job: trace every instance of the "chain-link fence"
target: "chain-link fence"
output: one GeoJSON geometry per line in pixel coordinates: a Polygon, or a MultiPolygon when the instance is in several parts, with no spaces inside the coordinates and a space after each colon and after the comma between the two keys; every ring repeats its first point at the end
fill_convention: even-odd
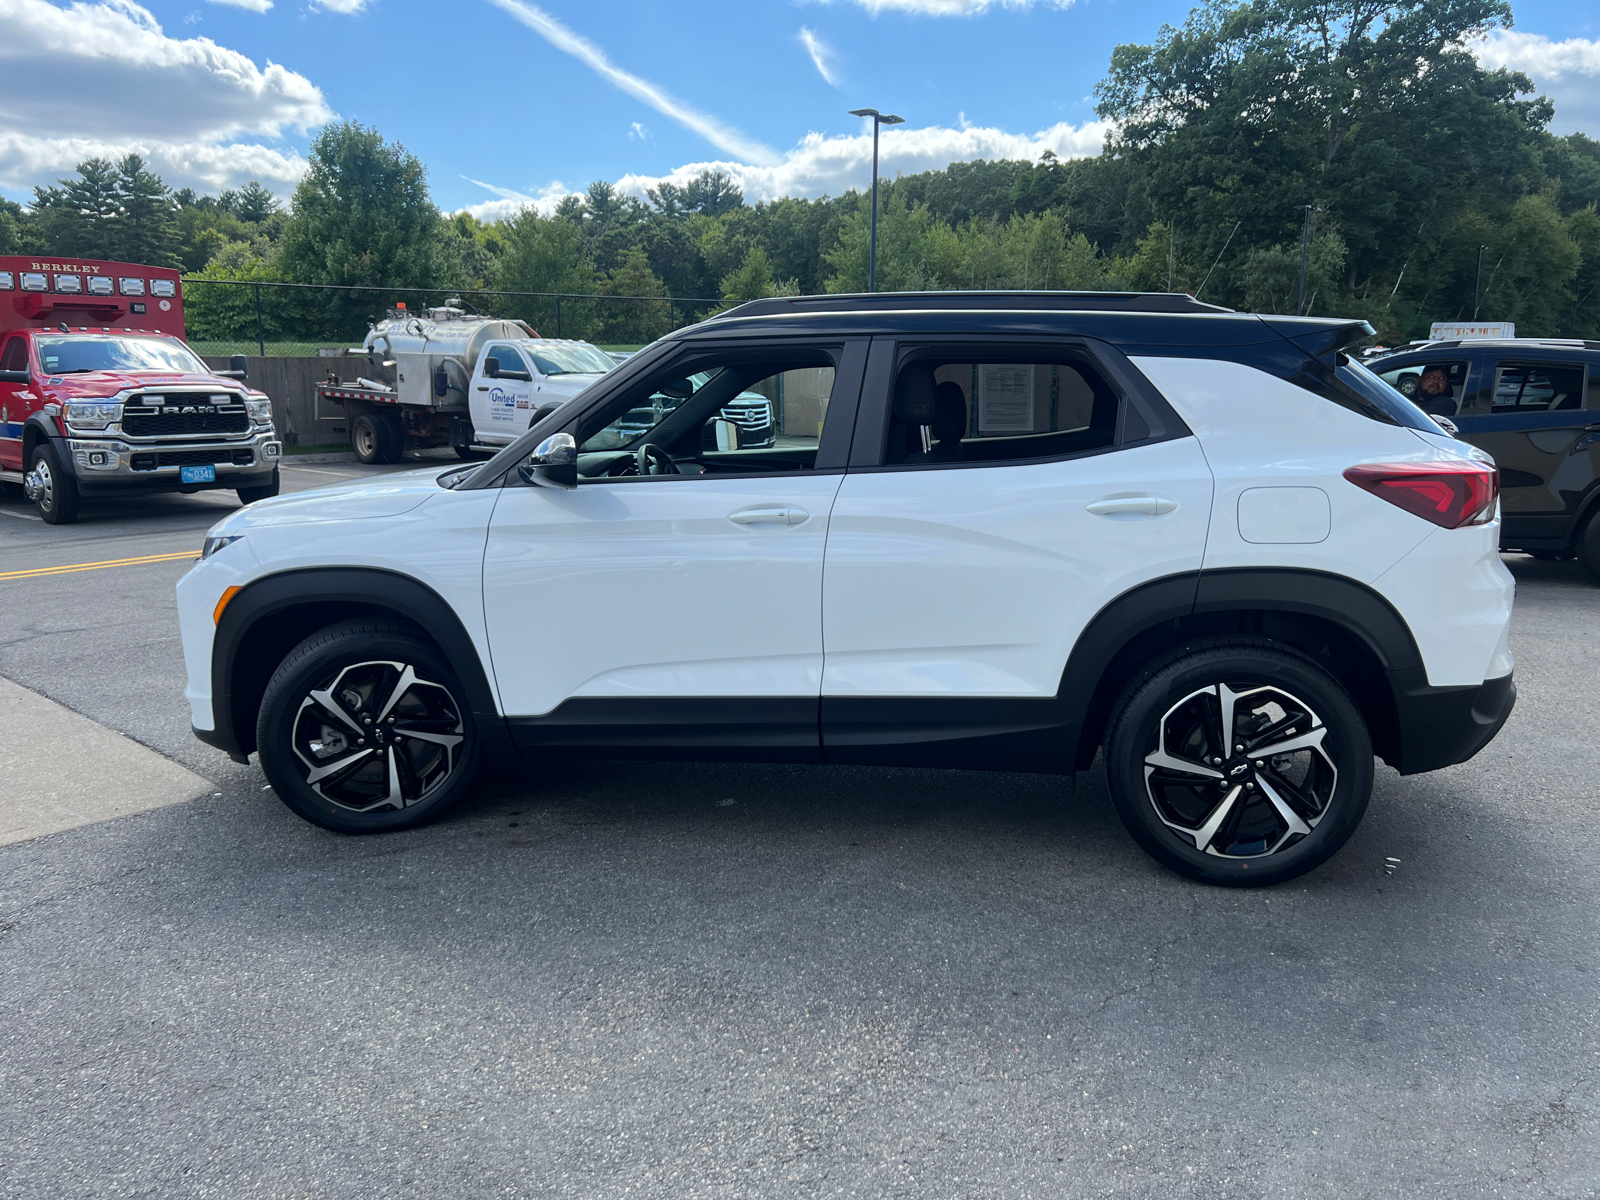
{"type": "Polygon", "coordinates": [[[371,324],[401,302],[416,313],[458,299],[468,310],[525,321],[543,336],[581,339],[611,350],[636,349],[674,329],[697,322],[728,305],[722,299],[503,291],[479,289],[391,289],[184,277],[184,303],[189,345],[203,355],[313,356],[321,352],[360,346],[371,324]]]}

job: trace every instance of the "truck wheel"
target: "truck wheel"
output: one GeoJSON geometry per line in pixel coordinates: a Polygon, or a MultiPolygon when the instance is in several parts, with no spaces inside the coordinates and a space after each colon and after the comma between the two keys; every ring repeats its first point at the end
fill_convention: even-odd
{"type": "Polygon", "coordinates": [[[383,416],[378,419],[378,426],[380,433],[379,449],[380,461],[387,464],[396,464],[403,460],[405,437],[404,430],[397,416],[383,416]]]}
{"type": "Polygon", "coordinates": [[[386,461],[382,456],[384,432],[379,419],[371,414],[361,414],[351,423],[350,436],[352,448],[361,463],[370,465],[386,461]]]}
{"type": "Polygon", "coordinates": [[[280,479],[278,471],[274,469],[270,484],[260,486],[235,489],[242,506],[279,495],[280,479]]]}
{"type": "Polygon", "coordinates": [[[1328,860],[1350,837],[1367,808],[1373,784],[1373,751],[1365,721],[1343,687],[1308,657],[1260,639],[1231,638],[1193,644],[1154,664],[1125,689],[1113,711],[1105,758],[1108,782],[1118,813],[1131,835],[1154,859],[1177,872],[1207,883],[1235,886],[1272,885],[1298,876],[1328,860]]]}
{"type": "Polygon", "coordinates": [[[438,817],[470,791],[481,769],[482,752],[462,686],[442,655],[400,623],[368,619],[332,626],[308,637],[280,664],[266,687],[257,722],[257,748],[263,770],[280,799],[304,819],[340,833],[388,832],[413,827],[438,817]]]}
{"type": "Polygon", "coordinates": [[[1596,512],[1588,521],[1576,541],[1577,557],[1594,582],[1600,583],[1600,512],[1596,512]]]}
{"type": "Polygon", "coordinates": [[[80,497],[75,480],[65,475],[53,447],[47,442],[35,447],[25,489],[28,498],[34,502],[42,519],[50,524],[68,524],[77,521],[80,497]]]}

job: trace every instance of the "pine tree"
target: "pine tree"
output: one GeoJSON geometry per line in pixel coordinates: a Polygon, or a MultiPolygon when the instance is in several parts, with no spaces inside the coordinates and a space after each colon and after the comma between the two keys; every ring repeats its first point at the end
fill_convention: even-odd
{"type": "Polygon", "coordinates": [[[114,243],[114,256],[124,261],[161,266],[177,265],[177,233],[174,204],[169,190],[159,176],[148,170],[143,159],[138,154],[128,154],[117,166],[116,196],[121,214],[114,243]]]}
{"type": "Polygon", "coordinates": [[[54,253],[78,257],[109,258],[115,257],[121,211],[116,168],[107,160],[92,158],[77,165],[77,179],[58,180],[60,189],[36,189],[36,209],[41,203],[53,209],[49,223],[54,253]]]}

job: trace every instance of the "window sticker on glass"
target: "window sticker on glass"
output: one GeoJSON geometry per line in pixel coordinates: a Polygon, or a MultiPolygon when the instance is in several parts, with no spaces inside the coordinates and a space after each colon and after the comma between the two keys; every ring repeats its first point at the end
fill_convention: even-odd
{"type": "Polygon", "coordinates": [[[1033,431],[1035,420],[1035,366],[1031,364],[983,364],[978,367],[979,433],[1029,433],[1033,431]]]}

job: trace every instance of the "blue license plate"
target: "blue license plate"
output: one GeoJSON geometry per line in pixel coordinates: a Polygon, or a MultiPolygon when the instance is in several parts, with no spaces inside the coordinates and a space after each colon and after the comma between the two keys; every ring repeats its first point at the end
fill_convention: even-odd
{"type": "Polygon", "coordinates": [[[186,466],[180,467],[180,481],[184,483],[191,483],[214,482],[216,477],[214,465],[204,465],[202,466],[186,466]]]}

